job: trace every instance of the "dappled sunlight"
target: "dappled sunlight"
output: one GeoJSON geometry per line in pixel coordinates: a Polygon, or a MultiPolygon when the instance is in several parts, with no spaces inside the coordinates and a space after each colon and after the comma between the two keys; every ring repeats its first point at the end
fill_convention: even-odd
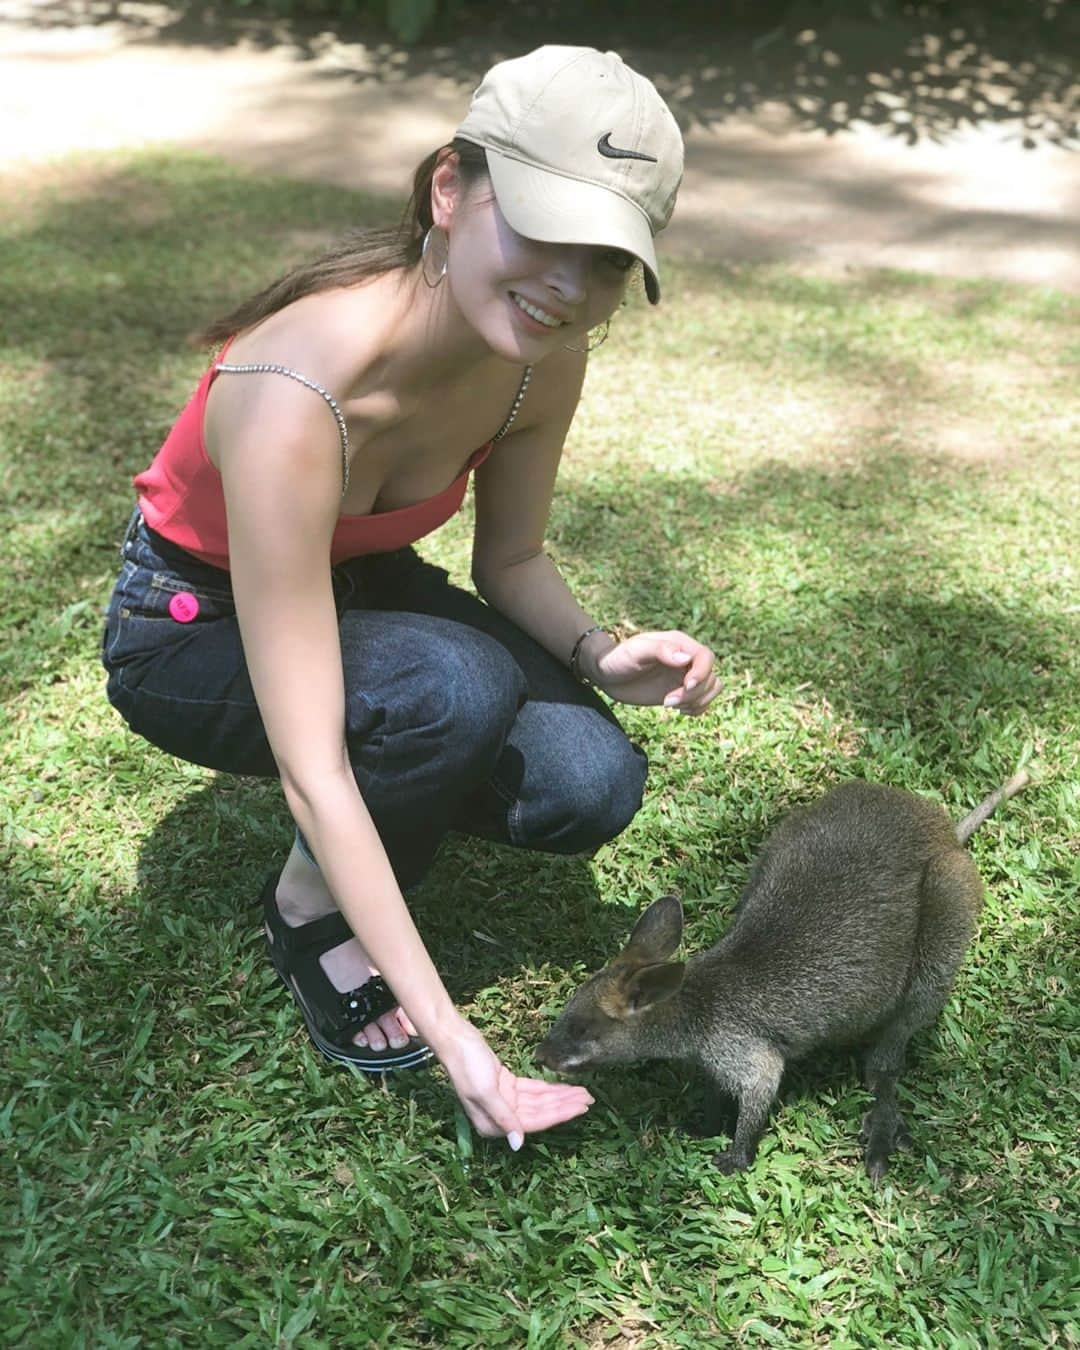
{"type": "Polygon", "coordinates": [[[690,78],[671,77],[676,106],[707,123],[769,102],[780,106],[797,124],[835,133],[860,124],[876,126],[912,145],[922,137],[936,140],[959,129],[993,121],[1006,124],[1007,133],[1031,149],[1042,141],[1060,145],[1077,144],[1080,103],[1070,60],[1052,44],[1055,34],[1066,27],[1063,5],[1041,21],[1032,14],[1010,27],[1009,16],[973,11],[967,21],[881,12],[857,19],[839,9],[815,19],[792,6],[785,22],[749,39],[750,68],[710,52],[712,63],[699,65],[690,78]],[[1040,31],[1050,41],[1044,48],[1037,41],[1040,31]]]}
{"type": "MultiPolygon", "coordinates": [[[[764,2],[715,15],[678,0],[675,6],[620,18],[618,47],[630,62],[654,79],[683,126],[687,144],[685,184],[661,254],[756,263],[775,261],[820,269],[906,266],[948,275],[984,275],[1080,290],[1074,222],[1080,197],[1080,159],[1066,151],[1077,146],[1076,7],[1054,4],[968,7],[962,21],[923,6],[886,2],[868,10],[764,2]]],[[[349,186],[403,200],[412,166],[451,135],[468,95],[491,63],[541,41],[613,43],[604,12],[558,0],[526,9],[482,2],[459,6],[422,44],[401,48],[371,12],[317,16],[306,24],[207,0],[192,5],[48,0],[12,10],[9,59],[0,63],[14,134],[0,141],[0,161],[26,166],[69,149],[183,143],[270,173],[349,186]]]]}
{"type": "MultiPolygon", "coordinates": [[[[1076,20],[1064,0],[1044,0],[1026,7],[971,6],[958,18],[923,7],[876,6],[851,14],[842,5],[823,14],[819,6],[760,4],[720,16],[677,1],[659,13],[644,9],[621,16],[618,48],[652,76],[684,125],[714,125],[742,112],[775,107],[799,124],[833,133],[861,124],[876,126],[908,144],[986,122],[1002,123],[1021,144],[1076,144],[1080,100],[1068,47],[1076,35],[1076,20]]],[[[474,86],[491,62],[544,41],[606,46],[612,43],[607,11],[558,2],[529,8],[477,2],[457,9],[413,48],[398,45],[374,13],[316,14],[305,24],[263,12],[248,14],[205,0],[192,4],[89,3],[85,0],[42,0],[24,10],[34,29],[62,44],[65,32],[89,25],[103,31],[98,44],[165,41],[196,49],[283,48],[300,64],[330,56],[329,78],[391,87],[422,75],[474,86]]]]}
{"type": "Polygon", "coordinates": [[[590,367],[584,403],[568,443],[568,466],[585,474],[620,463],[695,475],[724,491],[764,457],[775,463],[844,474],[887,453],[1013,469],[1024,466],[1049,483],[1057,472],[1056,448],[1069,457],[1080,423],[1080,402],[1064,374],[1068,360],[1069,323],[1033,323],[1019,293],[973,291],[900,274],[868,273],[840,280],[805,279],[784,269],[743,267],[729,272],[680,269],[672,278],[670,307],[661,314],[617,320],[611,342],[590,367]],[[626,422],[634,427],[631,437],[612,437],[611,428],[626,422]]]}

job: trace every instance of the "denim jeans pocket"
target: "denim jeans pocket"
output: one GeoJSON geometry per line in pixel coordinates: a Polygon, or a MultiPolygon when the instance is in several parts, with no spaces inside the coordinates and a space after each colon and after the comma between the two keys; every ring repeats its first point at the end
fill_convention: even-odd
{"type": "Polygon", "coordinates": [[[235,617],[235,605],[228,581],[203,579],[197,566],[181,571],[128,558],[122,566],[108,606],[102,644],[102,660],[109,671],[141,658],[145,658],[191,636],[198,626],[235,617]]]}

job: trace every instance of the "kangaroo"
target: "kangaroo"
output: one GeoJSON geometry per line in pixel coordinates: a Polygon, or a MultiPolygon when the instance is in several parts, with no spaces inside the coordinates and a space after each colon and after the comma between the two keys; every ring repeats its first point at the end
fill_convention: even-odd
{"type": "Polygon", "coordinates": [[[536,1051],[538,1061],[557,1073],[652,1058],[680,1059],[700,1064],[708,1081],[705,1134],[732,1133],[732,1143],[713,1160],[727,1174],[746,1169],[754,1159],[786,1063],[820,1046],[857,1042],[865,1046],[865,1080],[875,1099],[862,1124],[866,1172],[879,1185],[895,1148],[911,1143],[896,1102],[896,1087],[911,1034],[930,1023],[944,1004],[972,935],[983,898],[982,881],[963,844],[997,807],[1030,781],[1022,770],[955,826],[942,807],[904,790],[857,780],[838,785],[813,805],[792,811],[770,837],[751,872],[730,926],[716,945],[682,963],[669,960],[682,939],[682,904],[671,894],[652,903],[639,918],[622,953],[579,988],[536,1051]]]}

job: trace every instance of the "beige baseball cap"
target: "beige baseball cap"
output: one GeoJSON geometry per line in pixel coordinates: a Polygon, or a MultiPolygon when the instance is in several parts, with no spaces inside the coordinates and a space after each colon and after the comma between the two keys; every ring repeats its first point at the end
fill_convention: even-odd
{"type": "Polygon", "coordinates": [[[522,235],[545,242],[586,244],[625,249],[643,262],[647,295],[654,305],[661,294],[653,238],[670,220],[683,171],[683,144],[677,122],[651,82],[628,67],[617,54],[588,48],[550,45],[492,66],[474,93],[468,113],[455,135],[484,147],[497,203],[512,228],[522,235]]]}

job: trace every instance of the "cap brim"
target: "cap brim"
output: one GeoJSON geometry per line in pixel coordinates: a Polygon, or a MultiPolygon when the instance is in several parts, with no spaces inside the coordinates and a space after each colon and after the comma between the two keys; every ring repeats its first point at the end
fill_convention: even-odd
{"type": "Polygon", "coordinates": [[[489,171],[499,208],[513,229],[525,237],[551,243],[585,244],[626,250],[643,263],[646,293],[651,303],[656,304],[660,297],[659,277],[652,233],[647,220],[640,210],[624,198],[606,188],[539,169],[485,146],[489,171]]]}

